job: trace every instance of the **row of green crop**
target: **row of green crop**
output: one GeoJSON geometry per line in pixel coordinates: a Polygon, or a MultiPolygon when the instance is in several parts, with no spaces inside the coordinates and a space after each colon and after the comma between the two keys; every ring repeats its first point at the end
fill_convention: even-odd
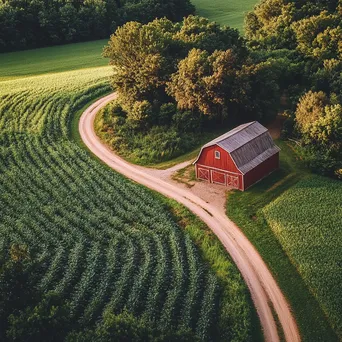
{"type": "MultiPolygon", "coordinates": [[[[105,168],[94,160],[74,142],[70,140],[70,124],[73,114],[91,99],[108,92],[108,68],[96,69],[0,82],[0,89],[0,249],[2,258],[10,255],[11,246],[25,246],[38,268],[32,276],[33,288],[43,294],[53,291],[61,303],[68,307],[68,321],[73,322],[73,329],[80,330],[91,327],[100,322],[104,313],[110,311],[116,314],[126,311],[142,318],[154,327],[164,331],[190,330],[202,340],[220,339],[217,327],[224,324],[220,319],[218,299],[220,288],[217,278],[202,259],[195,244],[180,228],[158,200],[147,191],[105,168]]],[[[236,322],[237,330],[246,328],[236,322]]]]}
{"type": "MultiPolygon", "coordinates": [[[[16,230],[17,237],[14,242],[29,244],[30,246],[42,244],[42,232],[44,232],[44,242],[53,247],[56,240],[60,243],[56,249],[51,251],[53,257],[48,268],[39,285],[42,290],[46,292],[53,287],[54,283],[59,282],[65,270],[65,266],[68,262],[69,249],[73,248],[73,241],[99,240],[92,249],[88,246],[86,261],[89,268],[85,268],[78,282],[74,284],[70,302],[71,313],[79,317],[86,304],[84,297],[88,298],[91,294],[86,292],[93,290],[95,276],[102,273],[104,262],[100,263],[95,257],[102,247],[98,243],[107,244],[104,238],[105,234],[99,235],[98,228],[106,229],[105,225],[98,224],[98,217],[94,216],[96,209],[93,203],[89,202],[85,208],[89,211],[87,223],[82,217],[84,213],[76,203],[80,201],[85,202],[91,192],[84,193],[85,200],[81,196],[73,194],[69,196],[65,193],[65,205],[50,202],[59,195],[56,186],[61,183],[71,191],[71,186],[77,181],[74,173],[64,173],[62,168],[55,168],[58,164],[54,157],[49,158],[46,153],[39,158],[37,139],[25,151],[23,160],[24,176],[22,176],[21,171],[10,168],[13,175],[12,181],[7,185],[18,189],[20,198],[25,197],[30,198],[27,204],[31,207],[26,212],[31,213],[32,208],[40,206],[40,210],[34,215],[35,227],[31,227],[31,215],[22,215],[21,211],[16,230]],[[71,222],[74,226],[83,222],[84,226],[69,232],[71,222]],[[45,170],[41,173],[34,172],[34,165],[39,169],[45,170]],[[39,232],[40,239],[35,241],[36,231],[39,232]],[[46,159],[46,165],[50,165],[50,170],[42,163],[46,159]],[[14,182],[26,183],[21,187],[14,182]],[[70,210],[66,205],[75,203],[70,210]],[[35,190],[34,186],[39,186],[39,190],[35,190]]],[[[180,252],[178,248],[181,243],[173,233],[174,228],[157,217],[152,225],[149,221],[149,228],[153,230],[156,239],[166,237],[171,240],[163,245],[165,250],[169,245],[173,245],[174,256],[169,252],[170,261],[162,264],[165,269],[163,282],[168,284],[170,279],[176,280],[164,290],[167,304],[160,303],[164,308],[169,305],[169,309],[165,309],[164,317],[178,321],[178,315],[170,315],[176,305],[182,305],[182,301],[177,298],[170,302],[176,291],[181,294],[186,293],[187,289],[184,285],[183,276],[187,274],[186,262],[179,264],[180,252]],[[167,270],[167,266],[173,264],[172,260],[175,260],[174,274],[167,270]]],[[[107,200],[105,196],[100,200],[110,209],[107,214],[110,218],[113,212],[122,220],[115,220],[123,226],[110,225],[111,229],[116,228],[112,235],[123,230],[127,235],[134,226],[128,226],[127,223],[142,216],[149,216],[158,215],[158,212],[149,206],[137,207],[137,212],[132,210],[132,204],[127,198],[118,196],[120,186],[116,186],[116,192],[107,200]]],[[[126,256],[124,266],[118,280],[115,284],[115,290],[111,296],[109,303],[113,311],[120,311],[127,298],[132,295],[126,291],[131,288],[130,283],[134,278],[132,273],[141,265],[132,254],[126,256]]],[[[5,220],[13,221],[13,212],[19,204],[10,197],[6,206],[5,220]]],[[[148,292],[148,284],[145,284],[138,296],[143,296],[144,291],[148,292]]],[[[138,242],[140,233],[147,234],[144,232],[137,232],[137,236],[133,240],[138,242]]],[[[103,210],[100,214],[102,220],[106,220],[103,210]]],[[[85,252],[78,254],[85,259],[85,252]]],[[[133,202],[137,200],[137,196],[132,196],[133,202]]],[[[15,155],[14,161],[21,163],[15,155]]],[[[126,188],[121,187],[121,191],[125,192],[126,188]]],[[[142,222],[140,226],[145,226],[146,222],[142,222]]],[[[10,193],[16,193],[9,188],[10,193]]],[[[100,202],[97,198],[94,202],[100,202]]]]}
{"type": "Polygon", "coordinates": [[[317,176],[309,176],[295,185],[262,210],[269,225],[279,240],[285,251],[295,265],[307,285],[319,303],[332,324],[334,329],[342,336],[342,254],[342,183],[332,180],[317,176]]]}

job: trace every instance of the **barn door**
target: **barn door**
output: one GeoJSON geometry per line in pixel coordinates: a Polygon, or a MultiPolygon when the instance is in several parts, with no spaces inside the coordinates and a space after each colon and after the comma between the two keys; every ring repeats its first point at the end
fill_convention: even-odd
{"type": "Polygon", "coordinates": [[[227,186],[238,189],[239,187],[239,178],[238,176],[228,175],[227,176],[227,186]]]}
{"type": "Polygon", "coordinates": [[[209,171],[208,169],[200,168],[198,168],[198,178],[204,180],[208,181],[210,180],[209,171]]]}
{"type": "Polygon", "coordinates": [[[226,175],[224,173],[212,170],[211,173],[212,171],[212,182],[215,183],[225,185],[226,183],[226,175]]]}

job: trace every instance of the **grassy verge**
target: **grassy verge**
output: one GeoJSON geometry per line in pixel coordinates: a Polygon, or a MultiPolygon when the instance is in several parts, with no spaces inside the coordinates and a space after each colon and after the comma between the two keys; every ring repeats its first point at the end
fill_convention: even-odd
{"type": "Polygon", "coordinates": [[[83,113],[88,107],[99,99],[111,93],[111,91],[107,91],[109,92],[103,94],[103,95],[96,97],[88,103],[83,106],[78,110],[75,112],[70,122],[69,130],[69,134],[72,141],[73,140],[79,145],[88,150],[86,146],[81,138],[79,130],[79,122],[80,118],[83,113]]]}
{"type": "Polygon", "coordinates": [[[67,71],[80,69],[91,68],[108,65],[108,61],[101,56],[102,50],[108,40],[98,40],[82,43],[77,43],[51,47],[0,54],[0,80],[4,80],[22,77],[67,71]]]}
{"type": "MultiPolygon", "coordinates": [[[[190,161],[194,160],[197,157],[202,145],[201,143],[200,146],[199,146],[193,150],[175,158],[170,160],[158,163],[143,165],[150,168],[158,169],[162,169],[161,170],[170,168],[174,166],[183,162],[190,161]]],[[[204,142],[204,143],[208,140],[211,138],[207,138],[204,142]]]]}
{"type": "Polygon", "coordinates": [[[282,289],[292,308],[300,330],[303,341],[313,342],[316,341],[336,341],[338,340],[319,304],[294,265],[285,252],[282,245],[267,222],[262,209],[299,181],[311,176],[302,168],[300,163],[295,158],[290,146],[283,142],[277,141],[278,145],[282,148],[281,155],[281,166],[279,170],[254,186],[246,192],[231,192],[228,194],[227,207],[227,215],[235,222],[236,222],[245,234],[258,250],[276,278],[279,285],[282,289]]]}
{"type": "Polygon", "coordinates": [[[179,170],[172,174],[172,179],[180,183],[184,184],[188,187],[190,188],[194,186],[197,180],[196,175],[195,169],[193,165],[192,164],[187,166],[186,167],[179,170]]]}

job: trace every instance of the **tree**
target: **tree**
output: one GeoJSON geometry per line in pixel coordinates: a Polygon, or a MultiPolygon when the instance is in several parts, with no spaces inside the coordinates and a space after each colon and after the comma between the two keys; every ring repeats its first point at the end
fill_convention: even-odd
{"type": "Polygon", "coordinates": [[[315,93],[310,91],[301,98],[296,111],[296,116],[297,126],[302,138],[302,146],[301,151],[305,160],[313,170],[321,174],[330,175],[334,175],[341,178],[342,162],[342,108],[341,104],[332,104],[323,92],[317,92],[315,93]]]}
{"type": "Polygon", "coordinates": [[[310,91],[302,96],[298,104],[295,115],[298,128],[301,133],[304,134],[308,133],[313,123],[317,121],[323,115],[325,106],[329,103],[326,94],[321,91],[319,92],[314,92],[310,91]]]}
{"type": "Polygon", "coordinates": [[[134,102],[146,100],[152,101],[159,98],[162,93],[160,89],[165,83],[170,67],[166,52],[169,47],[169,43],[171,38],[169,33],[164,33],[162,28],[173,28],[172,23],[166,19],[161,19],[145,25],[135,22],[130,22],[119,28],[111,38],[108,45],[104,50],[104,56],[110,59],[110,64],[113,66],[114,72],[111,78],[113,88],[118,91],[122,100],[121,102],[124,108],[128,111],[133,110],[134,102]]]}
{"type": "MultiPolygon", "coordinates": [[[[226,27],[222,28],[215,23],[210,23],[207,19],[191,16],[179,24],[174,24],[168,19],[157,19],[145,25],[135,22],[130,22],[121,27],[115,32],[104,51],[104,56],[110,58],[110,63],[114,69],[114,73],[111,79],[113,87],[119,92],[121,105],[128,113],[132,110],[135,102],[145,100],[154,105],[154,109],[158,112],[161,104],[171,101],[165,88],[171,76],[177,69],[178,64],[194,46],[206,48],[205,52],[210,53],[216,50],[229,48],[237,55],[236,59],[244,60],[247,53],[244,44],[237,31],[226,27]]],[[[219,101],[213,92],[213,90],[207,101],[207,104],[211,97],[214,101],[219,101]]],[[[212,80],[208,79],[214,88],[213,82],[216,75],[213,75],[212,80]]],[[[224,54],[221,50],[218,54],[224,54]]]]}
{"type": "Polygon", "coordinates": [[[191,15],[186,18],[178,26],[177,32],[173,35],[173,39],[184,43],[187,47],[186,52],[193,48],[204,50],[212,54],[216,50],[221,50],[234,49],[235,53],[241,54],[241,59],[245,57],[247,53],[244,39],[239,34],[238,30],[225,26],[221,26],[215,22],[212,22],[205,18],[191,15]]]}
{"type": "Polygon", "coordinates": [[[187,57],[179,62],[178,69],[176,73],[172,75],[171,80],[168,84],[167,93],[174,97],[177,103],[179,109],[199,110],[206,114],[210,114],[210,99],[204,79],[204,77],[208,76],[210,71],[210,66],[208,58],[209,56],[208,52],[197,49],[193,49],[189,53],[187,57]]]}
{"type": "Polygon", "coordinates": [[[61,305],[59,296],[52,292],[51,292],[44,295],[44,297],[37,305],[24,308],[24,309],[9,316],[9,327],[7,331],[7,335],[11,340],[15,340],[31,342],[38,341],[62,341],[70,328],[70,313],[66,305],[61,305]]]}
{"type": "Polygon", "coordinates": [[[278,74],[277,63],[271,60],[259,63],[251,63],[244,65],[238,75],[239,84],[235,86],[234,90],[240,94],[235,96],[239,101],[239,110],[241,111],[240,115],[244,117],[245,120],[258,120],[264,122],[268,122],[275,118],[278,112],[280,104],[280,91],[278,81],[282,76],[278,74]]]}
{"type": "Polygon", "coordinates": [[[220,51],[216,51],[210,55],[205,51],[193,49],[186,58],[179,63],[177,72],[173,74],[167,88],[168,93],[175,98],[179,109],[186,110],[198,111],[210,116],[223,118],[227,116],[241,121],[245,119],[254,119],[263,120],[271,118],[276,114],[280,96],[272,63],[268,62],[264,62],[257,64],[247,62],[244,66],[232,50],[220,51]]]}
{"type": "Polygon", "coordinates": [[[34,303],[37,297],[37,294],[34,288],[33,277],[30,275],[36,266],[32,259],[29,251],[27,245],[12,244],[8,249],[6,255],[2,255],[1,261],[0,274],[0,340],[5,340],[5,335],[8,328],[8,318],[11,313],[25,309],[25,307],[34,303]]]}
{"type": "Polygon", "coordinates": [[[255,46],[278,48],[285,48],[290,49],[295,46],[295,38],[291,26],[294,16],[294,4],[283,0],[265,0],[255,6],[254,10],[248,13],[245,19],[245,26],[246,36],[249,41],[251,46],[255,46]]]}
{"type": "Polygon", "coordinates": [[[113,0],[82,0],[78,1],[72,0],[1,0],[0,5],[0,52],[5,51],[44,46],[86,40],[97,39],[107,37],[120,25],[124,24],[128,21],[134,20],[146,23],[156,18],[166,17],[172,20],[177,21],[195,11],[189,0],[127,0],[123,1],[113,0]]]}
{"type": "Polygon", "coordinates": [[[300,132],[309,144],[310,143],[317,142],[324,145],[329,144],[342,144],[342,108],[341,104],[331,104],[326,95],[322,92],[314,92],[310,91],[301,98],[296,111],[296,120],[298,128],[300,132]]]}
{"type": "Polygon", "coordinates": [[[292,27],[295,33],[297,41],[297,48],[304,54],[318,59],[322,61],[325,59],[339,58],[342,56],[339,51],[342,40],[342,26],[338,24],[341,19],[336,15],[330,14],[325,10],[318,15],[303,19],[293,23],[292,27]]]}

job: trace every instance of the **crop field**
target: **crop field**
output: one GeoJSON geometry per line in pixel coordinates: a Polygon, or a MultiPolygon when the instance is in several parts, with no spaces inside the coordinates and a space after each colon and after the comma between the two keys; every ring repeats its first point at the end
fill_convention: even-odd
{"type": "Polygon", "coordinates": [[[299,182],[263,209],[263,213],[269,225],[279,240],[285,251],[295,265],[307,285],[318,301],[335,330],[342,336],[342,255],[341,251],[342,241],[342,183],[317,176],[311,176],[299,182]]]}
{"type": "Polygon", "coordinates": [[[258,3],[258,0],[247,0],[243,1],[235,0],[192,0],[192,2],[196,8],[196,14],[201,16],[206,17],[213,21],[215,21],[222,25],[227,25],[239,29],[242,33],[244,24],[244,17],[247,12],[253,9],[254,5],[258,3]]]}
{"type": "Polygon", "coordinates": [[[221,282],[217,273],[203,258],[201,250],[176,222],[160,200],[143,188],[123,178],[94,159],[71,138],[71,121],[76,112],[92,100],[110,91],[108,84],[109,67],[14,79],[0,82],[0,257],[1,265],[13,246],[26,246],[30,252],[30,258],[39,264],[38,271],[32,273],[34,285],[41,293],[54,292],[60,302],[68,306],[68,321],[73,322],[73,329],[79,332],[96,324],[107,310],[116,314],[126,311],[149,322],[152,326],[169,331],[188,330],[203,340],[218,339],[226,340],[234,337],[236,341],[245,341],[250,334],[250,305],[245,284],[233,263],[227,258],[224,268],[225,284],[221,282]]]}

